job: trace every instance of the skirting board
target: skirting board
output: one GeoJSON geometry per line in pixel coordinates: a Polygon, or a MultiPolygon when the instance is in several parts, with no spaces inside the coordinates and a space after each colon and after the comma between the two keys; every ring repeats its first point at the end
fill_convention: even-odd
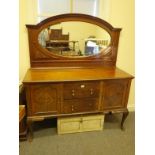
{"type": "Polygon", "coordinates": [[[132,104],[128,106],[128,110],[132,112],[133,111],[135,111],[135,106],[136,105],[132,104]]]}

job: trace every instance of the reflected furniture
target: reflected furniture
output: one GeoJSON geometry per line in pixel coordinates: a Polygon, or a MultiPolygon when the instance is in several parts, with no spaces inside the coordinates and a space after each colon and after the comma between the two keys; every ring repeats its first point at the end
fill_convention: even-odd
{"type": "Polygon", "coordinates": [[[33,129],[32,125],[34,121],[42,121],[46,119],[54,117],[77,116],[84,116],[90,114],[99,114],[118,113],[122,113],[121,127],[123,130],[123,124],[128,115],[128,111],[127,107],[130,88],[131,83],[133,76],[116,67],[118,45],[119,41],[119,35],[122,28],[115,28],[110,24],[103,20],[99,18],[88,15],[82,14],[64,14],[62,15],[54,16],[47,19],[36,25],[26,25],[28,30],[29,39],[30,57],[31,68],[27,72],[23,81],[24,86],[26,90],[27,106],[27,122],[30,133],[30,138],[32,138],[33,133],[33,129]],[[80,21],[93,24],[98,26],[107,31],[111,37],[111,41],[108,48],[104,50],[107,52],[100,53],[96,55],[76,57],[65,57],[60,55],[56,55],[54,52],[50,52],[46,49],[40,46],[38,42],[38,36],[41,31],[49,26],[62,22],[67,22],[69,21],[80,21]]]}
{"type": "Polygon", "coordinates": [[[49,40],[46,41],[46,49],[47,47],[50,51],[51,48],[56,50],[56,49],[61,51],[70,50],[69,45],[69,34],[63,34],[62,35],[63,31],[62,29],[52,29],[48,28],[49,40]]]}
{"type": "Polygon", "coordinates": [[[102,48],[106,48],[107,45],[108,47],[108,40],[93,38],[87,38],[89,39],[85,39],[85,55],[91,55],[93,53],[94,54],[95,53],[99,53],[99,52],[102,48]],[[96,44],[96,45],[95,47],[89,46],[88,47],[89,42],[92,42],[96,44]],[[97,47],[96,52],[95,49],[96,47],[97,47]]]}
{"type": "Polygon", "coordinates": [[[63,51],[69,51],[70,50],[69,43],[72,43],[72,50],[75,51],[75,44],[79,41],[70,40],[72,41],[66,40],[51,40],[49,41],[46,42],[46,47],[47,49],[51,49],[58,50],[56,49],[63,51]]]}

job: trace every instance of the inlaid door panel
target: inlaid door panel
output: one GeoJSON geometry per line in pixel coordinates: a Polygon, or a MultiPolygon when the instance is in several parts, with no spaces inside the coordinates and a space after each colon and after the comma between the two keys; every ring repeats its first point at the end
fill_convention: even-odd
{"type": "Polygon", "coordinates": [[[52,114],[58,113],[60,108],[60,104],[61,98],[59,91],[60,93],[60,85],[56,84],[37,84],[39,85],[34,85],[30,86],[30,99],[31,113],[34,115],[52,114]]]}
{"type": "Polygon", "coordinates": [[[123,108],[125,105],[126,98],[128,85],[128,80],[108,80],[103,82],[103,95],[102,93],[103,97],[102,102],[103,109],[108,109],[119,108],[123,108]]]}

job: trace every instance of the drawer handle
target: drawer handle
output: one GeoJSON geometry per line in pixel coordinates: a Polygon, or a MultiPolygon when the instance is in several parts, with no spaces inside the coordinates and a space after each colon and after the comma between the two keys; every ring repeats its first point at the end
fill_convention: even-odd
{"type": "Polygon", "coordinates": [[[79,87],[84,88],[85,88],[85,85],[84,84],[79,87]]]}
{"type": "Polygon", "coordinates": [[[71,109],[72,113],[74,110],[74,106],[72,104],[71,109]]]}
{"type": "Polygon", "coordinates": [[[90,93],[92,96],[94,92],[93,89],[90,89],[90,93]]]}
{"type": "Polygon", "coordinates": [[[75,96],[75,90],[72,90],[72,96],[75,96]]]}
{"type": "Polygon", "coordinates": [[[75,93],[72,93],[72,96],[75,96],[75,93]]]}

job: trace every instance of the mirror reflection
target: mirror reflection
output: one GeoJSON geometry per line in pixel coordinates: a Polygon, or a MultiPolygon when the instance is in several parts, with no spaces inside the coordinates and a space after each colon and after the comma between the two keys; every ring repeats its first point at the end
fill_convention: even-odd
{"type": "Polygon", "coordinates": [[[58,24],[50,26],[47,28],[42,30],[39,34],[38,38],[39,44],[53,54],[70,57],[70,56],[74,57],[78,57],[96,55],[102,52],[108,53],[107,52],[107,48],[110,44],[111,39],[109,34],[103,29],[96,25],[95,25],[88,23],[77,21],[70,21],[68,22],[62,22],[58,24]]]}

